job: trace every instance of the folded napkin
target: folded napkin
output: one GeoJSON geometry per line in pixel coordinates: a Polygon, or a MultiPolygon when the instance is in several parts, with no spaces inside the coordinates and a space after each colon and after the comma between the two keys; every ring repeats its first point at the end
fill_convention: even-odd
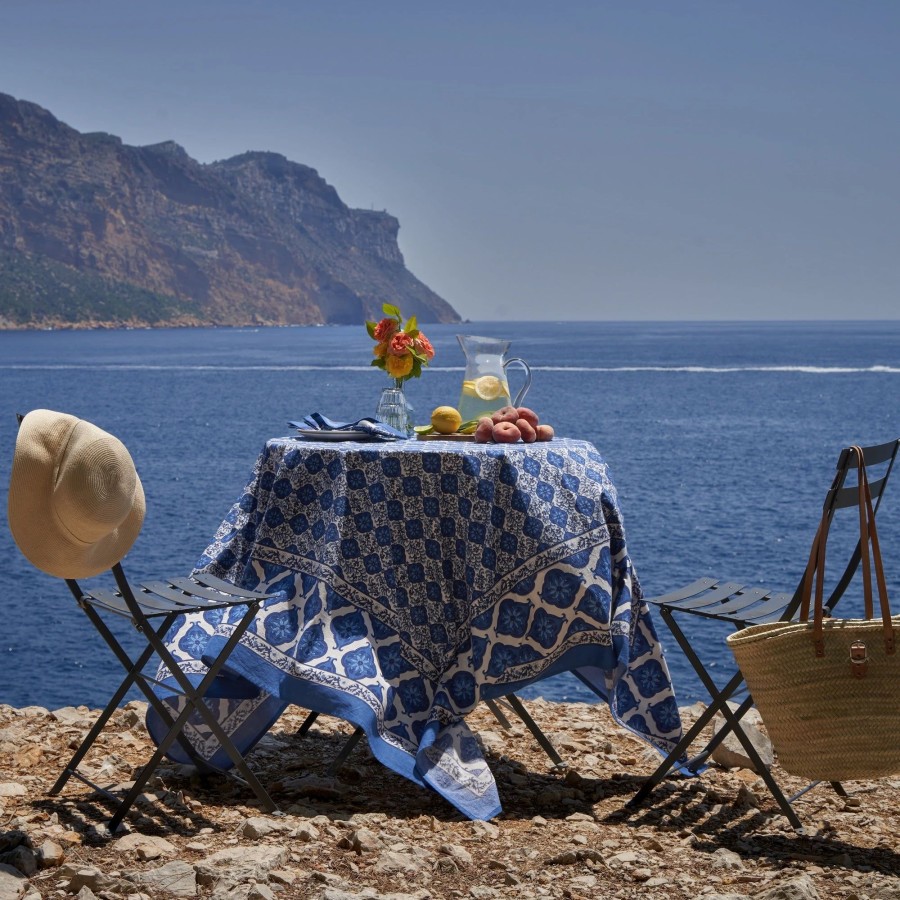
{"type": "Polygon", "coordinates": [[[386,441],[402,439],[408,439],[406,434],[373,418],[368,417],[353,422],[345,423],[336,422],[317,412],[304,416],[301,421],[288,421],[289,426],[305,431],[347,431],[365,435],[370,439],[386,441]]]}

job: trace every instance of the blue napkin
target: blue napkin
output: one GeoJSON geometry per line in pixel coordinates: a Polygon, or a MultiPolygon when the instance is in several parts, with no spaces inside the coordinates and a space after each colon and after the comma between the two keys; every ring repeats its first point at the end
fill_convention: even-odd
{"type": "Polygon", "coordinates": [[[288,421],[289,426],[307,431],[311,430],[328,431],[350,431],[364,434],[373,439],[388,441],[409,438],[406,434],[371,417],[364,418],[354,422],[344,423],[336,422],[315,411],[308,416],[304,416],[301,421],[288,421]]]}

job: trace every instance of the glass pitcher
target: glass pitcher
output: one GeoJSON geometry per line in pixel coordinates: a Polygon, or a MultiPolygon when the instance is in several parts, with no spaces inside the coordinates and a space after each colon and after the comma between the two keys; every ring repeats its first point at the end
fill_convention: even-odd
{"type": "Polygon", "coordinates": [[[504,359],[511,342],[499,339],[466,335],[456,335],[466,358],[466,367],[458,409],[464,423],[492,413],[506,405],[520,406],[530,386],[532,377],[530,367],[520,358],[504,359]],[[512,402],[506,372],[507,368],[513,363],[521,365],[525,372],[525,382],[512,402]]]}

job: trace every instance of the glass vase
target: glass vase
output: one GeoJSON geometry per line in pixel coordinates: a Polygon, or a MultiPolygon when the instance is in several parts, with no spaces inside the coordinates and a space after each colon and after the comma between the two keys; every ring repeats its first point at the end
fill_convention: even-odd
{"type": "Polygon", "coordinates": [[[410,437],[413,432],[412,408],[407,399],[401,381],[397,381],[393,387],[386,387],[382,391],[376,412],[376,418],[383,423],[392,427],[410,437]]]}

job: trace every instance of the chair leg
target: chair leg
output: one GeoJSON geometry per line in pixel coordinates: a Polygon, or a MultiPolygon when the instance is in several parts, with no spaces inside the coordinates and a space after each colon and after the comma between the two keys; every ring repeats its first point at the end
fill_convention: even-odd
{"type": "Polygon", "coordinates": [[[725,717],[726,724],[721,733],[712,740],[696,759],[705,760],[711,751],[710,745],[717,746],[728,733],[733,731],[755,768],[791,825],[796,829],[802,828],[799,818],[741,726],[739,720],[752,703],[752,698],[746,698],[739,708],[740,716],[731,710],[727,701],[744,680],[739,670],[721,691],[709,675],[674,619],[670,610],[662,607],[661,612],[670,630],[694,668],[710,695],[712,702],[690,730],[626,806],[631,807],[639,805],[675,764],[688,747],[718,711],[725,717]]]}
{"type": "Polygon", "coordinates": [[[149,626],[121,569],[117,565],[113,570],[119,588],[131,610],[136,622],[140,622],[145,637],[161,661],[170,671],[186,701],[185,707],[176,719],[142,772],[141,776],[123,801],[123,805],[111,821],[110,827],[113,831],[173,742],[182,736],[182,731],[192,712],[196,712],[214,735],[240,774],[267,811],[277,810],[276,805],[204,701],[207,692],[233,650],[255,617],[259,603],[248,603],[244,616],[234,628],[221,652],[209,667],[198,687],[194,688],[165,644],[162,635],[149,626]]]}
{"type": "Polygon", "coordinates": [[[504,698],[510,705],[523,722],[555,766],[565,766],[564,762],[552,744],[531,716],[519,698],[514,694],[510,693],[504,698]]]}
{"type": "MultiPolygon", "coordinates": [[[[242,776],[268,811],[278,809],[268,793],[252,772],[244,759],[204,701],[206,695],[212,683],[247,629],[255,616],[257,605],[248,604],[248,609],[241,621],[235,627],[224,647],[207,671],[199,686],[195,690],[157,633],[152,631],[145,636],[153,645],[156,653],[172,673],[187,700],[186,711],[195,710],[210,729],[242,776]]],[[[176,739],[187,720],[186,716],[172,740],[176,739]]],[[[168,741],[166,748],[171,745],[172,741],[168,741]]]]}
{"type": "Polygon", "coordinates": [[[297,736],[302,738],[307,734],[319,715],[319,713],[311,710],[296,733],[297,736]]]}
{"type": "Polygon", "coordinates": [[[485,703],[498,722],[504,730],[509,730],[513,727],[495,700],[485,700],[485,703]]]}
{"type": "Polygon", "coordinates": [[[338,754],[332,762],[327,771],[328,776],[335,776],[348,758],[364,734],[364,730],[358,726],[349,738],[345,742],[338,754]]]}
{"type": "Polygon", "coordinates": [[[136,679],[135,669],[140,670],[146,665],[152,655],[152,648],[148,647],[133,666],[130,666],[130,671],[110,700],[70,760],[49,792],[49,796],[56,796],[63,788],[71,775],[76,773],[78,767],[113,714],[118,709],[119,705],[136,679]]]}

